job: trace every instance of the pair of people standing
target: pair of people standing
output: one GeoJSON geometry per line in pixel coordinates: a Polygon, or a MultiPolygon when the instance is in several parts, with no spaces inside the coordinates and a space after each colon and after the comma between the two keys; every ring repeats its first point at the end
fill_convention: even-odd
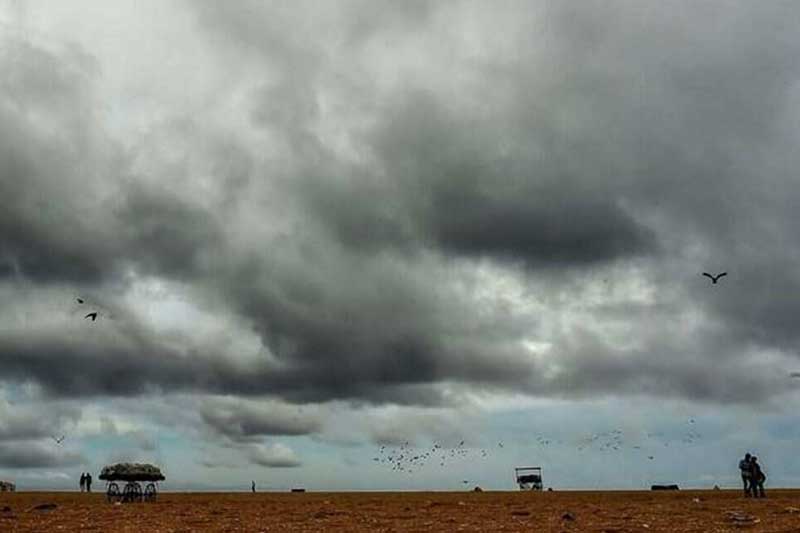
{"type": "Polygon", "coordinates": [[[747,453],[743,459],[739,463],[739,467],[742,479],[744,493],[745,497],[765,497],[764,484],[766,477],[757,459],[757,457],[747,453]]]}
{"type": "Polygon", "coordinates": [[[91,488],[92,478],[90,473],[82,473],[80,479],[80,486],[81,492],[91,492],[91,488]]]}

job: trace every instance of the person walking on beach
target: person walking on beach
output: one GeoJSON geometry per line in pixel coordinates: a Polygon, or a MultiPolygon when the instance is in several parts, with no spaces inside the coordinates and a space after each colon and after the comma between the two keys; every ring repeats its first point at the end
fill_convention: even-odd
{"type": "Polygon", "coordinates": [[[750,477],[752,495],[754,498],[758,497],[763,498],[765,497],[764,484],[766,477],[757,459],[754,455],[751,459],[751,479],[750,477]]]}
{"type": "Polygon", "coordinates": [[[91,488],[92,478],[90,474],[91,473],[86,473],[86,482],[85,480],[86,486],[86,490],[87,492],[91,492],[91,488]]]}
{"type": "Polygon", "coordinates": [[[251,489],[254,494],[256,491],[255,483],[253,480],[251,484],[251,489]]]}
{"type": "Polygon", "coordinates": [[[751,453],[746,453],[745,457],[739,461],[739,467],[743,484],[744,496],[747,497],[750,495],[751,487],[751,453]]]}
{"type": "Polygon", "coordinates": [[[86,481],[85,473],[81,473],[80,480],[80,491],[84,493],[86,481]]]}

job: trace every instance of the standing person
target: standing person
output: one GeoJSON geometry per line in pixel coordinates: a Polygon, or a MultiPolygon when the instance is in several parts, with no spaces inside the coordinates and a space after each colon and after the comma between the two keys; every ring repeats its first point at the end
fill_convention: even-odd
{"type": "Polygon", "coordinates": [[[86,484],[87,492],[91,492],[91,488],[92,478],[90,474],[91,473],[86,473],[86,484]]]}
{"type": "Polygon", "coordinates": [[[254,494],[256,492],[255,483],[253,480],[251,484],[251,489],[254,494]]]}
{"type": "Polygon", "coordinates": [[[751,487],[751,465],[750,463],[752,458],[750,453],[746,453],[745,457],[739,462],[739,467],[743,484],[744,496],[747,497],[750,495],[751,487]]]}
{"type": "Polygon", "coordinates": [[[80,491],[84,493],[86,480],[85,473],[81,473],[80,480],[80,491]]]}
{"type": "Polygon", "coordinates": [[[766,477],[757,459],[754,455],[751,459],[751,482],[752,496],[764,498],[765,497],[764,484],[766,477]]]}

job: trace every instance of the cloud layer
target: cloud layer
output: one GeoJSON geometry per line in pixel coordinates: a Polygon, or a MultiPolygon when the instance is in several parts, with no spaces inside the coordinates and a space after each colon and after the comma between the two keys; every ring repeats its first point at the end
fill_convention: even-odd
{"type": "MultiPolygon", "coordinates": [[[[132,19],[116,41],[103,36],[114,15],[98,9],[92,19],[52,9],[47,31],[25,33],[4,25],[0,54],[0,193],[0,382],[41,387],[44,396],[74,399],[180,393],[198,396],[196,419],[218,437],[235,442],[258,465],[291,466],[298,459],[263,438],[319,434],[324,426],[318,415],[296,417],[294,404],[335,402],[453,407],[471,394],[508,394],[567,399],[634,395],[757,405],[789,392],[800,336],[792,318],[798,314],[796,149],[800,38],[793,29],[800,10],[790,5],[755,6],[749,3],[690,5],[503,3],[384,3],[349,1],[324,6],[304,1],[287,8],[250,1],[233,5],[204,2],[161,8],[160,22],[132,19]],[[713,287],[699,273],[725,270],[730,274],[713,287]],[[133,44],[139,31],[148,31],[145,48],[133,44]],[[101,312],[97,323],[82,319],[90,309],[101,312]],[[122,69],[124,58],[140,70],[122,69]]],[[[39,422],[12,418],[0,426],[0,438],[42,439],[39,422]]],[[[2,449],[7,464],[52,466],[73,460],[2,449]]]]}

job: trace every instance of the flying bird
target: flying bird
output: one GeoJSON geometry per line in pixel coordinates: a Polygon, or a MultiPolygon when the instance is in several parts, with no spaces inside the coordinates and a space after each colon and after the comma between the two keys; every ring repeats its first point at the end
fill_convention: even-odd
{"type": "Polygon", "coordinates": [[[98,315],[98,313],[96,312],[90,312],[92,313],[88,313],[84,318],[91,318],[93,322],[95,321],[98,315]]]}
{"type": "Polygon", "coordinates": [[[707,277],[711,279],[712,280],[712,284],[716,284],[719,279],[720,278],[727,275],[727,272],[723,272],[715,276],[712,275],[706,272],[705,271],[702,275],[707,277]]]}
{"type": "Polygon", "coordinates": [[[85,303],[83,299],[79,298],[77,298],[77,302],[81,304],[85,303]]]}
{"type": "Polygon", "coordinates": [[[788,375],[792,378],[800,378],[800,372],[792,372],[788,375]]]}
{"type": "Polygon", "coordinates": [[[57,444],[61,444],[65,438],[65,436],[63,435],[59,438],[54,437],[56,436],[51,436],[53,439],[57,444]]]}

